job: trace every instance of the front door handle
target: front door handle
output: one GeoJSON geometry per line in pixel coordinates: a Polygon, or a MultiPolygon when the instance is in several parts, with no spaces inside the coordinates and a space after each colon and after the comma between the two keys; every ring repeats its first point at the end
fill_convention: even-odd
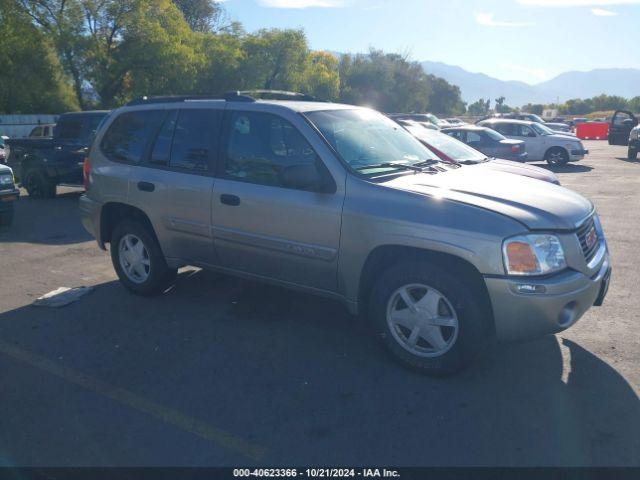
{"type": "Polygon", "coordinates": [[[137,184],[138,189],[142,191],[148,192],[152,192],[155,190],[155,186],[153,183],[141,181],[137,184]]]}
{"type": "Polygon", "coordinates": [[[221,203],[231,206],[239,206],[240,204],[240,199],[238,196],[229,194],[221,194],[220,199],[221,203]]]}

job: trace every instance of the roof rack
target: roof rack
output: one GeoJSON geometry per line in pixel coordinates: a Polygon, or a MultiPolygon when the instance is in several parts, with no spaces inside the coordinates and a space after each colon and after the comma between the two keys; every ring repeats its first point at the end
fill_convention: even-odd
{"type": "Polygon", "coordinates": [[[304,101],[321,102],[318,98],[312,95],[296,92],[278,90],[260,89],[255,89],[253,90],[249,90],[234,92],[237,96],[246,96],[255,99],[285,100],[295,100],[304,101]]]}
{"type": "Polygon", "coordinates": [[[216,100],[240,102],[254,102],[258,99],[286,100],[312,101],[317,102],[322,101],[311,95],[301,93],[276,90],[248,90],[244,91],[238,91],[228,92],[222,95],[216,96],[143,96],[132,100],[125,105],[130,106],[167,103],[181,103],[189,101],[199,101],[216,100]]]}

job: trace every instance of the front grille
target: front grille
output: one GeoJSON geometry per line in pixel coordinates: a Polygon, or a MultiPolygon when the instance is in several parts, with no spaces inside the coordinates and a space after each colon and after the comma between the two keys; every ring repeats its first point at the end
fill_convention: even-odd
{"type": "Polygon", "coordinates": [[[580,226],[577,232],[577,236],[587,263],[593,259],[599,247],[601,239],[599,238],[593,217],[591,217],[580,226]],[[595,240],[589,247],[588,239],[591,235],[595,235],[595,240]]]}

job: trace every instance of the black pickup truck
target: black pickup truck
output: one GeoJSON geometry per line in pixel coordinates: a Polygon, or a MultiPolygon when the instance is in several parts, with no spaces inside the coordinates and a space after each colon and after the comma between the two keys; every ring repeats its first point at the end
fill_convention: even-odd
{"type": "Polygon", "coordinates": [[[7,162],[13,170],[16,177],[31,197],[55,197],[57,185],[82,185],[83,181],[82,164],[88,148],[99,125],[109,113],[108,111],[89,111],[85,112],[66,113],[60,116],[54,129],[53,138],[45,139],[12,139],[6,140],[11,150],[7,162]]]}

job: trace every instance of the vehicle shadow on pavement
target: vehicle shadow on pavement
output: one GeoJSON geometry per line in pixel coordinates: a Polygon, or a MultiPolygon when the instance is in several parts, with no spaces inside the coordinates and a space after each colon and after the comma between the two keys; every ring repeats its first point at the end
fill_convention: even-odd
{"type": "MultiPolygon", "coordinates": [[[[63,309],[39,309],[28,305],[0,315],[0,339],[88,376],[121,388],[266,447],[269,453],[260,465],[401,465],[460,466],[479,465],[528,466],[637,465],[640,448],[640,403],[634,390],[615,369],[572,341],[551,336],[532,342],[499,346],[494,354],[463,373],[446,379],[429,378],[406,370],[392,361],[369,331],[366,321],[349,316],[341,305],[329,300],[202,271],[186,270],[171,291],[157,298],[142,298],[129,294],[116,281],[98,285],[94,293],[63,309]]],[[[0,431],[0,449],[18,465],[181,465],[202,466],[256,463],[173,427],[160,429],[159,419],[144,415],[124,421],[121,406],[92,392],[88,395],[66,385],[64,379],[43,380],[37,369],[18,366],[1,351],[4,410],[12,412],[0,431]]]]}
{"type": "Polygon", "coordinates": [[[628,158],[629,157],[616,157],[617,160],[620,160],[629,163],[633,164],[640,165],[640,158],[638,159],[633,160],[628,158]]]}
{"type": "Polygon", "coordinates": [[[0,243],[4,242],[50,244],[64,245],[85,242],[92,239],[82,226],[80,219],[80,212],[78,206],[78,200],[81,194],[80,192],[61,193],[53,199],[34,199],[24,195],[15,204],[14,220],[12,226],[0,228],[0,243]]]}

